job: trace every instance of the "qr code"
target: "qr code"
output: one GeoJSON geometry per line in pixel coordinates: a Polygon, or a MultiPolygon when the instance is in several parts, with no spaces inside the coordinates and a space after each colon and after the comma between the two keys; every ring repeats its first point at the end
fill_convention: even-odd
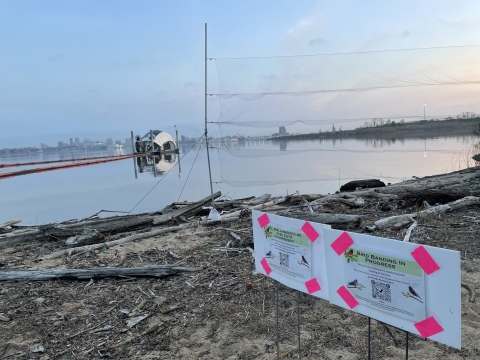
{"type": "Polygon", "coordinates": [[[380,282],[373,280],[371,280],[372,290],[372,298],[390,302],[391,302],[391,291],[390,284],[380,282]]]}
{"type": "Polygon", "coordinates": [[[280,258],[279,256],[280,264],[280,265],[288,268],[289,266],[289,254],[284,254],[286,253],[279,252],[280,258]]]}

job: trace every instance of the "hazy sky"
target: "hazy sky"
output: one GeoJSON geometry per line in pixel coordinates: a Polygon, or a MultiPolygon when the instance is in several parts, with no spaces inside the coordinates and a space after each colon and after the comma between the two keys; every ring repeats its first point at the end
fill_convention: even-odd
{"type": "MultiPolygon", "coordinates": [[[[474,44],[480,44],[480,3],[473,1],[281,1],[277,0],[207,1],[119,1],[63,1],[43,1],[0,0],[0,147],[39,145],[41,141],[52,145],[61,140],[66,141],[71,137],[102,139],[112,136],[117,139],[128,137],[131,130],[142,135],[152,128],[172,132],[175,123],[182,135],[199,135],[203,132],[204,54],[204,22],[209,26],[209,57],[257,56],[307,54],[474,44]]],[[[211,65],[209,93],[219,91],[215,67],[211,65]]],[[[212,120],[218,118],[218,100],[212,96],[209,100],[212,120]]],[[[478,111],[467,101],[465,111],[478,111]]]]}

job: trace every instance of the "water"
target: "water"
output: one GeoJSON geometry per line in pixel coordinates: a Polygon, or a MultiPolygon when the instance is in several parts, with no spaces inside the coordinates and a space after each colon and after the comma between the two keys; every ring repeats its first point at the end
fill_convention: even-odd
{"type": "MultiPolygon", "coordinates": [[[[302,193],[332,193],[339,189],[339,185],[354,179],[369,178],[379,178],[385,182],[395,183],[415,176],[419,177],[447,172],[464,168],[468,165],[468,149],[472,142],[472,138],[460,136],[425,140],[412,139],[401,141],[373,140],[301,141],[279,142],[263,141],[227,144],[228,151],[211,149],[212,175],[215,190],[227,196],[237,198],[263,194],[284,195],[298,191],[302,193]]],[[[130,159],[85,167],[41,173],[0,180],[0,222],[21,218],[24,225],[33,225],[88,217],[100,210],[111,210],[138,213],[158,211],[168,204],[178,200],[195,201],[210,194],[205,146],[196,146],[187,153],[191,145],[181,145],[181,174],[175,159],[160,161],[157,165],[157,178],[149,165],[139,168],[138,179],[135,179],[134,160],[130,159]],[[190,176],[182,193],[182,189],[190,171],[190,176]],[[197,151],[198,156],[194,166],[191,170],[197,151]],[[164,177],[169,168],[171,173],[164,177]]],[[[63,158],[84,157],[85,153],[41,154],[29,156],[1,157],[0,163],[10,163],[51,160],[63,158]]],[[[89,152],[86,156],[120,155],[119,150],[107,152],[89,152]]],[[[30,167],[0,169],[1,172],[18,170],[30,167]]]]}

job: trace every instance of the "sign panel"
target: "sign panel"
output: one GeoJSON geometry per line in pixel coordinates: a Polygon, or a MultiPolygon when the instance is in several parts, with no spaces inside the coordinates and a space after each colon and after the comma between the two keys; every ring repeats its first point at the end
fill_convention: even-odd
{"type": "Polygon", "coordinates": [[[300,220],[278,216],[257,211],[252,212],[256,270],[272,278],[289,287],[328,300],[328,284],[325,255],[324,238],[323,230],[330,227],[324,224],[312,223],[300,220]]]}
{"type": "Polygon", "coordinates": [[[461,348],[461,287],[460,254],[455,251],[349,232],[325,229],[325,254],[327,262],[330,302],[404,330],[459,349],[461,348]]]}
{"type": "Polygon", "coordinates": [[[425,295],[424,273],[416,261],[382,249],[369,247],[358,244],[354,244],[345,251],[343,257],[345,282],[346,286],[359,303],[387,313],[395,315],[409,320],[420,321],[426,318],[425,295]]]}

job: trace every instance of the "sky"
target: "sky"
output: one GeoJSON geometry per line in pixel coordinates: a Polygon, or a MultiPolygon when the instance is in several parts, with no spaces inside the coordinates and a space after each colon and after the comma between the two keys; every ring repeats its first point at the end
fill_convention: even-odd
{"type": "MultiPolygon", "coordinates": [[[[198,136],[204,132],[204,24],[208,22],[208,57],[217,58],[279,56],[466,45],[480,45],[480,3],[470,1],[281,1],[277,0],[207,1],[124,1],[120,0],[100,1],[52,1],[0,0],[0,147],[39,146],[41,142],[51,145],[76,137],[102,140],[106,138],[125,139],[132,132],[142,135],[152,128],[173,133],[176,124],[181,135],[198,136]]],[[[362,98],[349,102],[349,111],[345,107],[345,99],[337,96],[323,101],[321,106],[305,98],[301,104],[293,102],[286,113],[295,116],[296,106],[303,106],[303,117],[316,118],[320,112],[326,116],[354,117],[360,113],[374,116],[395,113],[385,105],[359,111],[362,98]]],[[[445,90],[437,90],[428,97],[429,111],[440,114],[447,110],[480,111],[477,100],[479,84],[468,87],[469,93],[446,110],[441,107],[450,94],[445,90]]],[[[214,61],[208,61],[208,93],[220,92],[219,76],[214,61]]],[[[220,101],[216,96],[208,96],[209,119],[216,120],[220,115],[220,101]]],[[[264,117],[269,106],[277,106],[267,102],[252,106],[249,115],[264,117]]],[[[426,99],[416,93],[409,98],[419,96],[414,106],[419,114],[426,99]]],[[[375,101],[387,104],[385,93],[375,101]]],[[[251,80],[247,72],[242,80],[249,85],[251,80]]],[[[224,69],[240,74],[234,65],[224,69]]],[[[402,67],[391,63],[391,73],[402,67]]],[[[480,77],[474,67],[469,75],[480,77]]],[[[355,68],[354,60],[345,67],[355,68]]]]}

